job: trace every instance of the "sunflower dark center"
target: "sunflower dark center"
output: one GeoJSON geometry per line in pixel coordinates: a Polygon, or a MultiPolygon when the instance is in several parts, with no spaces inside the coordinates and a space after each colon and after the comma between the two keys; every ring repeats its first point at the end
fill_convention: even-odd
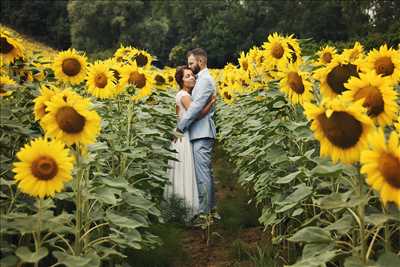
{"type": "Polygon", "coordinates": [[[324,63],[330,63],[332,59],[332,54],[329,52],[325,52],[324,54],[323,52],[322,59],[324,63]]]}
{"type": "Polygon", "coordinates": [[[395,67],[390,57],[381,57],[375,61],[375,67],[376,73],[381,75],[384,76],[389,76],[393,74],[395,67]]]}
{"type": "Polygon", "coordinates": [[[232,96],[227,92],[224,92],[224,96],[226,99],[231,100],[232,96]]]}
{"type": "Polygon", "coordinates": [[[131,84],[133,84],[138,88],[143,88],[146,84],[146,79],[145,75],[136,71],[132,72],[131,71],[128,82],[131,84]]]}
{"type": "Polygon", "coordinates": [[[333,68],[329,73],[327,77],[327,82],[331,89],[337,94],[343,94],[341,93],[347,90],[344,86],[344,85],[348,80],[351,76],[359,77],[358,76],[357,68],[355,65],[351,64],[346,64],[344,65],[339,65],[333,68]]]}
{"type": "Polygon", "coordinates": [[[272,48],[272,55],[273,57],[278,59],[282,58],[282,57],[284,53],[284,49],[281,44],[275,44],[272,48]]]}
{"type": "Polygon", "coordinates": [[[245,71],[247,71],[249,66],[247,60],[245,60],[242,62],[242,66],[245,71]]]}
{"type": "Polygon", "coordinates": [[[390,153],[385,153],[380,157],[379,164],[378,168],[381,173],[389,184],[397,189],[400,189],[400,159],[398,158],[394,155],[390,153]]]}
{"type": "Polygon", "coordinates": [[[288,84],[290,88],[298,94],[300,94],[304,93],[305,90],[303,82],[301,76],[296,72],[289,72],[288,75],[288,84]]]}
{"type": "Polygon", "coordinates": [[[326,113],[320,114],[317,118],[321,126],[322,130],[324,134],[331,143],[340,148],[345,149],[351,148],[357,144],[362,134],[362,124],[351,115],[345,112],[340,111],[338,112],[334,112],[328,119],[325,114],[326,113]]]}
{"type": "Polygon", "coordinates": [[[69,76],[73,76],[77,75],[80,71],[81,69],[81,65],[79,61],[77,59],[73,58],[68,58],[64,60],[62,64],[62,70],[65,74],[69,76]]]}
{"type": "Polygon", "coordinates": [[[148,61],[148,60],[147,56],[141,53],[139,53],[135,58],[136,62],[139,67],[143,67],[143,66],[147,65],[148,61]]]}
{"type": "Polygon", "coordinates": [[[40,180],[49,180],[53,178],[57,175],[58,169],[58,168],[57,164],[53,158],[46,156],[41,156],[32,162],[31,169],[32,174],[37,178],[40,180]]]}
{"type": "Polygon", "coordinates": [[[46,106],[47,105],[43,104],[38,108],[38,113],[42,116],[43,116],[47,113],[46,110],[46,106]]]}
{"type": "Polygon", "coordinates": [[[65,132],[72,134],[80,133],[83,129],[86,121],[84,117],[77,112],[74,108],[67,106],[60,108],[57,112],[56,116],[56,120],[58,124],[59,127],[65,132]]]}
{"type": "Polygon", "coordinates": [[[95,76],[95,84],[97,88],[104,88],[107,84],[108,80],[106,75],[104,74],[99,74],[95,76]]]}
{"type": "Polygon", "coordinates": [[[155,76],[155,78],[156,84],[159,85],[163,85],[166,81],[164,77],[158,74],[155,76]]]}
{"type": "Polygon", "coordinates": [[[358,90],[356,94],[354,95],[354,99],[357,100],[363,98],[364,98],[364,101],[363,106],[367,108],[368,110],[368,115],[372,117],[376,117],[377,116],[384,111],[384,101],[381,93],[376,87],[372,86],[369,85],[358,90]]]}
{"type": "Polygon", "coordinates": [[[14,48],[15,47],[6,40],[8,39],[4,37],[0,37],[0,52],[3,54],[7,54],[13,50],[14,48]]]}

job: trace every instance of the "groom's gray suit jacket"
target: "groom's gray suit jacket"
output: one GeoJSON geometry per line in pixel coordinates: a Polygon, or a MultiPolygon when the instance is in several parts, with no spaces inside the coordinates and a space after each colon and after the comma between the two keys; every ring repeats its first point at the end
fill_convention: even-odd
{"type": "Polygon", "coordinates": [[[202,118],[198,119],[198,115],[205,105],[209,102],[210,98],[216,91],[215,87],[215,83],[209,72],[210,71],[206,68],[198,73],[195,87],[193,88],[192,95],[192,102],[190,106],[185,114],[181,119],[178,124],[178,128],[183,132],[189,130],[190,141],[191,140],[206,138],[211,138],[215,139],[216,135],[216,131],[215,124],[212,118],[215,112],[215,107],[212,107],[212,109],[207,115],[202,118]]]}

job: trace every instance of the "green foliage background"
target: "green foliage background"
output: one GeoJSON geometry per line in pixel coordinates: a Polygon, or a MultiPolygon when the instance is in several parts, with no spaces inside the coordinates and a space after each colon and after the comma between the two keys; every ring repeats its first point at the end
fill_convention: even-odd
{"type": "Polygon", "coordinates": [[[160,65],[175,65],[183,63],[187,49],[199,46],[208,49],[211,67],[221,67],[228,62],[235,62],[240,51],[246,51],[254,45],[260,45],[270,33],[275,31],[290,34],[295,34],[297,38],[313,38],[309,49],[315,49],[322,43],[329,41],[340,44],[357,40],[361,41],[367,49],[378,47],[385,41],[394,46],[400,42],[400,2],[395,0],[338,0],[316,1],[282,0],[258,1],[243,0],[197,1],[109,1],[86,1],[82,0],[70,1],[63,0],[59,1],[43,0],[36,1],[26,0],[15,1],[5,0],[1,2],[1,22],[15,28],[59,49],[65,49],[71,46],[87,52],[92,57],[109,57],[121,43],[145,49],[158,57],[160,65]]]}

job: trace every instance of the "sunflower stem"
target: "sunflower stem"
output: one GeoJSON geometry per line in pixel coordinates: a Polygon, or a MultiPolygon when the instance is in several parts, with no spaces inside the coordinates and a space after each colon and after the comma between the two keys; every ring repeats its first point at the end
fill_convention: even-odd
{"type": "Polygon", "coordinates": [[[81,253],[81,236],[82,214],[82,205],[81,207],[82,201],[81,182],[83,173],[82,168],[83,170],[81,163],[81,155],[79,145],[77,145],[77,150],[76,148],[77,156],[77,179],[75,179],[75,188],[76,202],[75,223],[75,240],[74,245],[75,255],[79,256],[81,253]]]}
{"type": "MultiPolygon", "coordinates": [[[[385,250],[386,252],[391,251],[391,247],[390,240],[391,232],[389,227],[389,223],[387,220],[384,224],[384,244],[385,250]]],[[[387,215],[388,212],[387,211],[386,207],[383,205],[382,204],[382,209],[384,214],[387,215]]]]}
{"type": "Polygon", "coordinates": [[[365,227],[365,202],[363,199],[363,186],[364,180],[360,171],[360,165],[358,165],[358,181],[359,197],[362,199],[358,207],[358,214],[360,222],[360,225],[359,242],[361,246],[361,259],[364,264],[366,264],[366,258],[367,248],[366,244],[365,227]]]}
{"type": "MultiPolygon", "coordinates": [[[[35,242],[35,250],[38,254],[41,246],[41,233],[42,215],[42,198],[39,198],[38,200],[38,204],[37,223],[37,228],[35,242]]],[[[39,266],[39,261],[34,263],[34,266],[37,267],[39,266]]]]}

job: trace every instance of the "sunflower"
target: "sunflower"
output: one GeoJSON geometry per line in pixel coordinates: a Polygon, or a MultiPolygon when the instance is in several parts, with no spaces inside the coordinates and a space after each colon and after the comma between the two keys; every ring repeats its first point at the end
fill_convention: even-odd
{"type": "Polygon", "coordinates": [[[398,116],[397,123],[394,124],[395,128],[400,135],[400,116],[398,116]]]}
{"type": "Polygon", "coordinates": [[[93,95],[99,98],[103,99],[110,98],[114,97],[116,93],[115,84],[115,79],[113,71],[105,63],[97,60],[94,64],[89,67],[87,81],[88,79],[88,91],[93,95]]]}
{"type": "Polygon", "coordinates": [[[302,61],[301,55],[301,51],[299,43],[297,39],[293,37],[293,34],[284,38],[287,43],[288,47],[290,50],[290,55],[289,62],[292,63],[301,63],[302,61]]]}
{"type": "Polygon", "coordinates": [[[374,127],[373,122],[365,113],[365,108],[362,107],[361,101],[353,102],[349,102],[345,101],[341,97],[325,101],[320,106],[316,106],[310,103],[304,103],[306,117],[312,121],[311,127],[317,140],[320,142],[320,152],[321,156],[329,156],[333,162],[353,163],[359,160],[360,153],[368,144],[367,139],[369,134],[374,127]]]}
{"type": "Polygon", "coordinates": [[[128,93],[135,96],[132,96],[133,100],[139,100],[142,98],[151,94],[153,86],[153,82],[151,76],[147,72],[142,69],[138,68],[135,62],[131,64],[123,67],[121,82],[128,87],[128,93]],[[135,92],[131,92],[130,89],[134,89],[135,92]]]}
{"type": "Polygon", "coordinates": [[[273,34],[268,36],[268,42],[265,42],[263,45],[268,60],[267,60],[263,62],[271,67],[280,67],[285,65],[291,57],[291,50],[290,50],[287,42],[284,37],[283,37],[277,33],[273,33],[273,34]]]}
{"type": "Polygon", "coordinates": [[[96,137],[99,133],[100,129],[100,118],[97,112],[89,110],[90,103],[88,99],[85,99],[68,90],[64,90],[51,98],[51,101],[44,102],[47,106],[46,111],[48,112],[42,119],[42,124],[46,134],[57,139],[59,139],[69,145],[78,144],[87,145],[95,142],[96,137]]]}
{"type": "Polygon", "coordinates": [[[7,76],[2,76],[4,75],[0,76],[0,96],[5,97],[3,96],[8,96],[12,94],[13,90],[10,89],[16,87],[16,82],[7,76]]]}
{"type": "Polygon", "coordinates": [[[78,84],[82,82],[86,78],[87,70],[87,60],[85,56],[80,54],[74,49],[68,49],[68,50],[57,53],[59,54],[55,58],[53,64],[53,68],[56,78],[64,82],[68,82],[72,84],[78,84]]]}
{"type": "Polygon", "coordinates": [[[384,77],[388,77],[395,83],[400,81],[400,52],[390,48],[389,49],[386,44],[380,47],[379,50],[374,49],[369,52],[365,60],[362,65],[362,69],[365,73],[369,70],[373,70],[376,74],[381,75],[384,77]]]}
{"type": "Polygon", "coordinates": [[[305,101],[306,102],[310,102],[313,97],[312,84],[309,80],[310,74],[306,72],[301,71],[297,64],[291,64],[281,73],[280,90],[285,93],[293,104],[299,104],[303,105],[305,101]]]}
{"type": "Polygon", "coordinates": [[[124,90],[124,84],[122,84],[121,79],[123,68],[122,64],[118,62],[113,58],[111,59],[109,59],[104,62],[109,68],[112,72],[114,79],[115,83],[115,87],[114,87],[116,95],[117,94],[118,94],[124,90]]]}
{"type": "Polygon", "coordinates": [[[53,86],[49,85],[42,85],[40,89],[40,95],[34,99],[34,113],[35,119],[36,121],[40,120],[47,114],[46,109],[47,107],[46,102],[51,100],[51,98],[61,91],[57,88],[53,86]]]}
{"type": "Polygon", "coordinates": [[[177,71],[173,68],[167,67],[163,69],[162,70],[163,75],[166,79],[167,85],[171,88],[178,88],[176,87],[175,78],[175,71],[177,71]]]}
{"type": "Polygon", "coordinates": [[[387,143],[384,134],[382,128],[371,135],[370,142],[370,147],[368,150],[364,150],[361,155],[361,172],[367,176],[366,181],[371,187],[380,193],[380,197],[385,205],[389,202],[393,202],[400,208],[400,155],[399,134],[392,130],[387,143]]]}
{"type": "Polygon", "coordinates": [[[0,41],[1,65],[5,64],[9,64],[13,62],[14,62],[15,59],[20,58],[24,56],[23,47],[21,43],[16,39],[13,38],[6,32],[2,30],[1,34],[0,35],[0,41]]]}
{"type": "Polygon", "coordinates": [[[358,60],[363,58],[364,54],[364,47],[359,42],[355,42],[353,48],[349,49],[344,49],[344,52],[343,50],[342,54],[349,62],[355,62],[358,60]]]}
{"type": "Polygon", "coordinates": [[[250,72],[251,67],[251,63],[248,55],[247,55],[242,51],[240,54],[239,60],[238,58],[239,64],[241,69],[247,72],[250,72]]]}
{"type": "Polygon", "coordinates": [[[136,51],[136,48],[130,47],[132,46],[125,47],[121,45],[120,48],[118,48],[114,54],[114,58],[116,62],[120,62],[119,63],[128,61],[128,57],[134,52],[136,51]]]}
{"type": "Polygon", "coordinates": [[[377,123],[382,126],[391,124],[396,117],[398,109],[397,101],[397,93],[394,89],[390,81],[371,71],[365,74],[360,72],[360,77],[351,77],[345,85],[345,87],[350,90],[343,93],[344,98],[350,101],[356,101],[363,98],[363,106],[367,108],[367,114],[377,123]]]}
{"type": "Polygon", "coordinates": [[[336,55],[337,55],[336,48],[328,45],[326,46],[316,53],[318,57],[318,60],[315,65],[321,66],[319,65],[325,65],[329,64],[336,55]]]}
{"type": "Polygon", "coordinates": [[[234,102],[235,98],[234,94],[232,92],[229,88],[225,86],[219,89],[219,93],[223,100],[226,104],[230,105],[234,102]]]}
{"type": "Polygon", "coordinates": [[[153,58],[149,53],[143,50],[135,50],[130,54],[131,59],[135,61],[137,66],[141,68],[145,68],[149,67],[154,59],[153,58]]]}
{"type": "Polygon", "coordinates": [[[164,72],[159,71],[155,71],[152,73],[155,86],[160,89],[166,89],[168,86],[168,81],[166,76],[162,73],[164,72]]]}
{"type": "Polygon", "coordinates": [[[358,66],[351,63],[347,61],[344,57],[340,55],[335,57],[328,65],[322,68],[315,71],[314,74],[315,78],[320,81],[320,88],[321,92],[324,97],[333,98],[341,94],[348,89],[343,85],[348,81],[351,76],[359,77],[358,66]]]}
{"type": "Polygon", "coordinates": [[[25,145],[16,155],[19,161],[14,163],[13,171],[15,174],[14,179],[18,181],[18,188],[23,192],[35,197],[43,198],[47,196],[54,196],[56,192],[60,192],[64,188],[64,183],[70,181],[72,178],[71,174],[74,160],[72,156],[70,156],[69,151],[62,142],[56,140],[48,141],[43,138],[38,138],[25,145]]]}

